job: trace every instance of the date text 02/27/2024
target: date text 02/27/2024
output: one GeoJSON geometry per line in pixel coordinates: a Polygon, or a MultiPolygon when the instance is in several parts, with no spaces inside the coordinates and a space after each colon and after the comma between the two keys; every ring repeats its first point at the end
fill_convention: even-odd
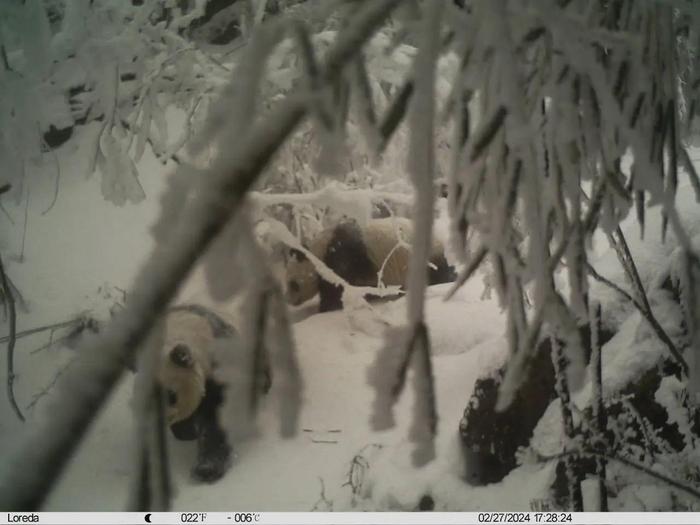
{"type": "Polygon", "coordinates": [[[568,523],[572,522],[572,514],[565,512],[536,512],[532,513],[524,512],[483,512],[478,514],[478,523],[568,523]]]}

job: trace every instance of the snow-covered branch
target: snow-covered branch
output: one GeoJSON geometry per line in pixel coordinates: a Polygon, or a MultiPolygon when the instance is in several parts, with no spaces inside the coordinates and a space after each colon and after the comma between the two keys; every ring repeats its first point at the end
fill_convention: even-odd
{"type": "MultiPolygon", "coordinates": [[[[307,108],[298,97],[290,97],[241,138],[234,152],[224,155],[212,164],[201,199],[186,210],[188,218],[167,231],[164,242],[160,242],[135,281],[134,291],[127,306],[101,334],[87,339],[80,349],[82,362],[71,369],[60,384],[53,402],[55,409],[47,411],[51,416],[28,429],[0,476],[0,507],[9,510],[34,510],[40,507],[46,495],[122,373],[124,358],[132,355],[149,334],[152,325],[176,293],[178,287],[195,263],[242,205],[245,195],[275,152],[306,114],[307,108]]],[[[328,53],[322,67],[322,79],[331,82],[399,2],[395,0],[384,0],[365,4],[353,16],[328,53]]]]}
{"type": "Polygon", "coordinates": [[[402,390],[409,363],[414,365],[414,388],[416,393],[413,420],[409,437],[418,444],[413,454],[413,463],[418,466],[431,461],[435,455],[433,439],[437,429],[437,412],[428,329],[424,321],[424,299],[427,282],[426,262],[430,259],[434,201],[435,101],[435,84],[436,66],[440,51],[440,32],[442,25],[443,3],[436,3],[425,6],[423,41],[414,64],[415,92],[410,110],[411,139],[409,165],[409,171],[415,192],[414,232],[408,278],[407,323],[404,340],[388,339],[370,374],[371,381],[377,390],[373,420],[376,428],[393,425],[392,407],[402,390]],[[386,365],[391,362],[388,354],[398,350],[402,357],[397,360],[397,367],[393,370],[386,365]],[[392,347],[398,342],[401,346],[396,349],[392,347]]]}

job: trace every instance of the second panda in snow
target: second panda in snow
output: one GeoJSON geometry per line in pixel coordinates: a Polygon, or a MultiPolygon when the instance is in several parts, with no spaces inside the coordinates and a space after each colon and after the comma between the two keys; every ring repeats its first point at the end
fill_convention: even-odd
{"type": "MultiPolygon", "coordinates": [[[[404,286],[408,272],[410,250],[404,243],[410,245],[412,238],[412,221],[404,218],[384,218],[371,220],[362,228],[354,220],[347,220],[322,232],[309,243],[308,250],[339,276],[351,285],[377,287],[381,270],[381,281],[386,286],[404,286]]],[[[318,275],[312,262],[300,251],[292,250],[287,266],[287,295],[289,304],[298,305],[320,294],[320,312],[342,309],[342,288],[323,279],[318,275]]],[[[450,282],[456,278],[454,270],[446,261],[442,244],[433,238],[429,267],[425,269],[429,274],[429,285],[450,282]]]]}
{"type": "MultiPolygon", "coordinates": [[[[167,422],[176,438],[180,440],[197,440],[197,459],[191,473],[193,478],[206,482],[212,482],[222,477],[231,465],[232,448],[220,423],[218,412],[223,403],[225,385],[215,379],[214,372],[216,367],[211,350],[212,344],[219,339],[235,340],[238,336],[235,328],[215,312],[195,303],[170,308],[165,317],[165,336],[156,374],[156,379],[165,392],[167,422]]],[[[265,393],[271,385],[268,363],[264,363],[261,377],[254,379],[265,393]]]]}

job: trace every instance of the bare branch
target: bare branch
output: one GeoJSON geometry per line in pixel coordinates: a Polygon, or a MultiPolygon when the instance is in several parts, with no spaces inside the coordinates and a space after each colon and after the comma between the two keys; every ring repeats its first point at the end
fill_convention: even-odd
{"type": "Polygon", "coordinates": [[[600,274],[591,264],[587,262],[587,269],[589,274],[596,280],[607,286],[615,291],[633,304],[642,312],[643,308],[636,299],[632,297],[629,293],[607,278],[600,274]]]}
{"type": "MultiPolygon", "coordinates": [[[[566,369],[568,365],[568,361],[559,342],[555,336],[551,336],[551,357],[554,366],[556,383],[555,382],[556,391],[560,401],[564,431],[567,441],[573,441],[576,437],[578,433],[573,421],[570,393],[568,383],[566,376],[566,369]]],[[[564,458],[565,462],[568,488],[571,510],[579,512],[583,510],[583,503],[576,458],[573,454],[564,458]]]]}
{"type": "Polygon", "coordinates": [[[1,257],[0,259],[0,284],[2,285],[3,297],[8,309],[9,319],[9,332],[7,350],[7,389],[8,399],[13,410],[17,416],[22,421],[26,421],[16,401],[13,388],[15,376],[14,369],[14,352],[16,341],[16,312],[14,296],[8,281],[1,257]]]}
{"type": "Polygon", "coordinates": [[[700,500],[700,490],[683,483],[658,472],[644,465],[608,452],[601,452],[590,450],[585,448],[569,450],[555,455],[537,455],[538,461],[545,462],[561,459],[571,455],[586,456],[594,458],[598,457],[617,462],[621,464],[648,475],[700,500]]]}
{"type": "MultiPolygon", "coordinates": [[[[75,319],[58,323],[51,324],[38,327],[22,331],[15,334],[16,339],[20,339],[31,335],[45,331],[51,330],[52,331],[57,329],[64,328],[78,324],[82,323],[84,318],[80,317],[75,319]]],[[[9,341],[10,337],[6,336],[1,338],[0,339],[0,344],[9,341]]]]}
{"type": "Polygon", "coordinates": [[[41,141],[44,147],[48,150],[50,150],[54,162],[56,174],[55,175],[54,192],[52,200],[48,207],[40,214],[45,216],[55,205],[57,201],[59,193],[60,185],[61,173],[60,164],[56,152],[50,148],[39,131],[41,137],[41,141]]]}
{"type": "MultiPolygon", "coordinates": [[[[592,386],[592,403],[593,425],[599,442],[604,443],[604,433],[607,428],[607,416],[602,391],[602,356],[600,339],[601,321],[601,305],[597,303],[592,306],[589,316],[591,329],[591,344],[592,352],[591,356],[592,386]]],[[[606,458],[598,457],[596,461],[596,473],[598,477],[598,486],[600,507],[595,511],[608,512],[608,498],[606,482],[607,472],[606,458]]]]}
{"type": "MultiPolygon", "coordinates": [[[[683,356],[656,318],[650,305],[639,274],[621,228],[618,226],[614,233],[608,236],[610,242],[615,249],[623,269],[637,292],[637,299],[631,301],[649,323],[654,331],[667,348],[669,352],[682,368],[683,372],[687,378],[689,371],[689,367],[687,362],[683,356]]],[[[612,286],[618,292],[631,299],[630,295],[625,293],[618,287],[612,286]]],[[[609,284],[604,281],[600,281],[605,284],[609,284]]]]}
{"type": "Polygon", "coordinates": [[[472,258],[470,262],[460,273],[457,279],[448,292],[444,299],[446,301],[452,298],[454,295],[469,279],[480,266],[488,253],[488,251],[484,246],[480,246],[472,258]]]}

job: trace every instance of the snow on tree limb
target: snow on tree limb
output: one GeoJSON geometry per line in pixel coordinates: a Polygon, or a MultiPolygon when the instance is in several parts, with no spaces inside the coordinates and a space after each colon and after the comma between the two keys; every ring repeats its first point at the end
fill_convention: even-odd
{"type": "Polygon", "coordinates": [[[282,223],[273,219],[267,219],[265,224],[266,234],[278,241],[283,243],[290,248],[300,251],[310,261],[318,275],[331,284],[342,287],[343,291],[343,303],[345,307],[361,305],[371,308],[370,304],[365,300],[364,296],[370,294],[379,297],[390,297],[401,293],[401,286],[354,286],[338,275],[313,253],[304,246],[300,242],[282,223]]]}
{"type": "Polygon", "coordinates": [[[440,32],[442,19],[443,3],[437,2],[425,6],[423,40],[414,64],[415,92],[409,114],[411,139],[408,168],[415,191],[414,232],[408,278],[407,325],[398,341],[389,339],[368,374],[376,392],[372,419],[375,429],[393,425],[392,408],[402,390],[408,365],[413,361],[415,400],[410,438],[418,444],[413,454],[413,465],[421,466],[435,458],[434,437],[437,427],[437,412],[428,331],[424,321],[424,297],[428,278],[424,263],[430,259],[434,198],[433,179],[434,175],[435,92],[436,66],[440,51],[440,32]],[[392,345],[399,343],[401,357],[397,361],[392,345]],[[391,364],[399,366],[392,370],[391,364]]]}
{"type": "Polygon", "coordinates": [[[407,206],[412,205],[413,199],[410,194],[372,189],[350,189],[334,180],[319,190],[302,193],[274,193],[252,192],[251,201],[259,207],[266,208],[281,204],[291,205],[297,208],[305,206],[313,206],[319,209],[328,208],[339,214],[356,220],[361,227],[372,217],[372,204],[385,203],[390,203],[407,206]]]}
{"type": "MultiPolygon", "coordinates": [[[[91,337],[81,346],[80,353],[83,360],[69,371],[57,391],[50,417],[29,428],[0,476],[0,507],[9,510],[34,510],[38,509],[87,429],[121,375],[125,356],[133,355],[140,343],[144,341],[157,318],[177,292],[179,286],[196,261],[239,208],[245,195],[276,151],[305,115],[306,107],[292,96],[241,139],[233,156],[213,163],[202,198],[187,211],[192,220],[171,232],[167,242],[161,242],[136,279],[131,301],[126,308],[99,336],[91,337]]],[[[332,80],[400,1],[386,0],[364,4],[325,57],[322,78],[332,80]]]]}

